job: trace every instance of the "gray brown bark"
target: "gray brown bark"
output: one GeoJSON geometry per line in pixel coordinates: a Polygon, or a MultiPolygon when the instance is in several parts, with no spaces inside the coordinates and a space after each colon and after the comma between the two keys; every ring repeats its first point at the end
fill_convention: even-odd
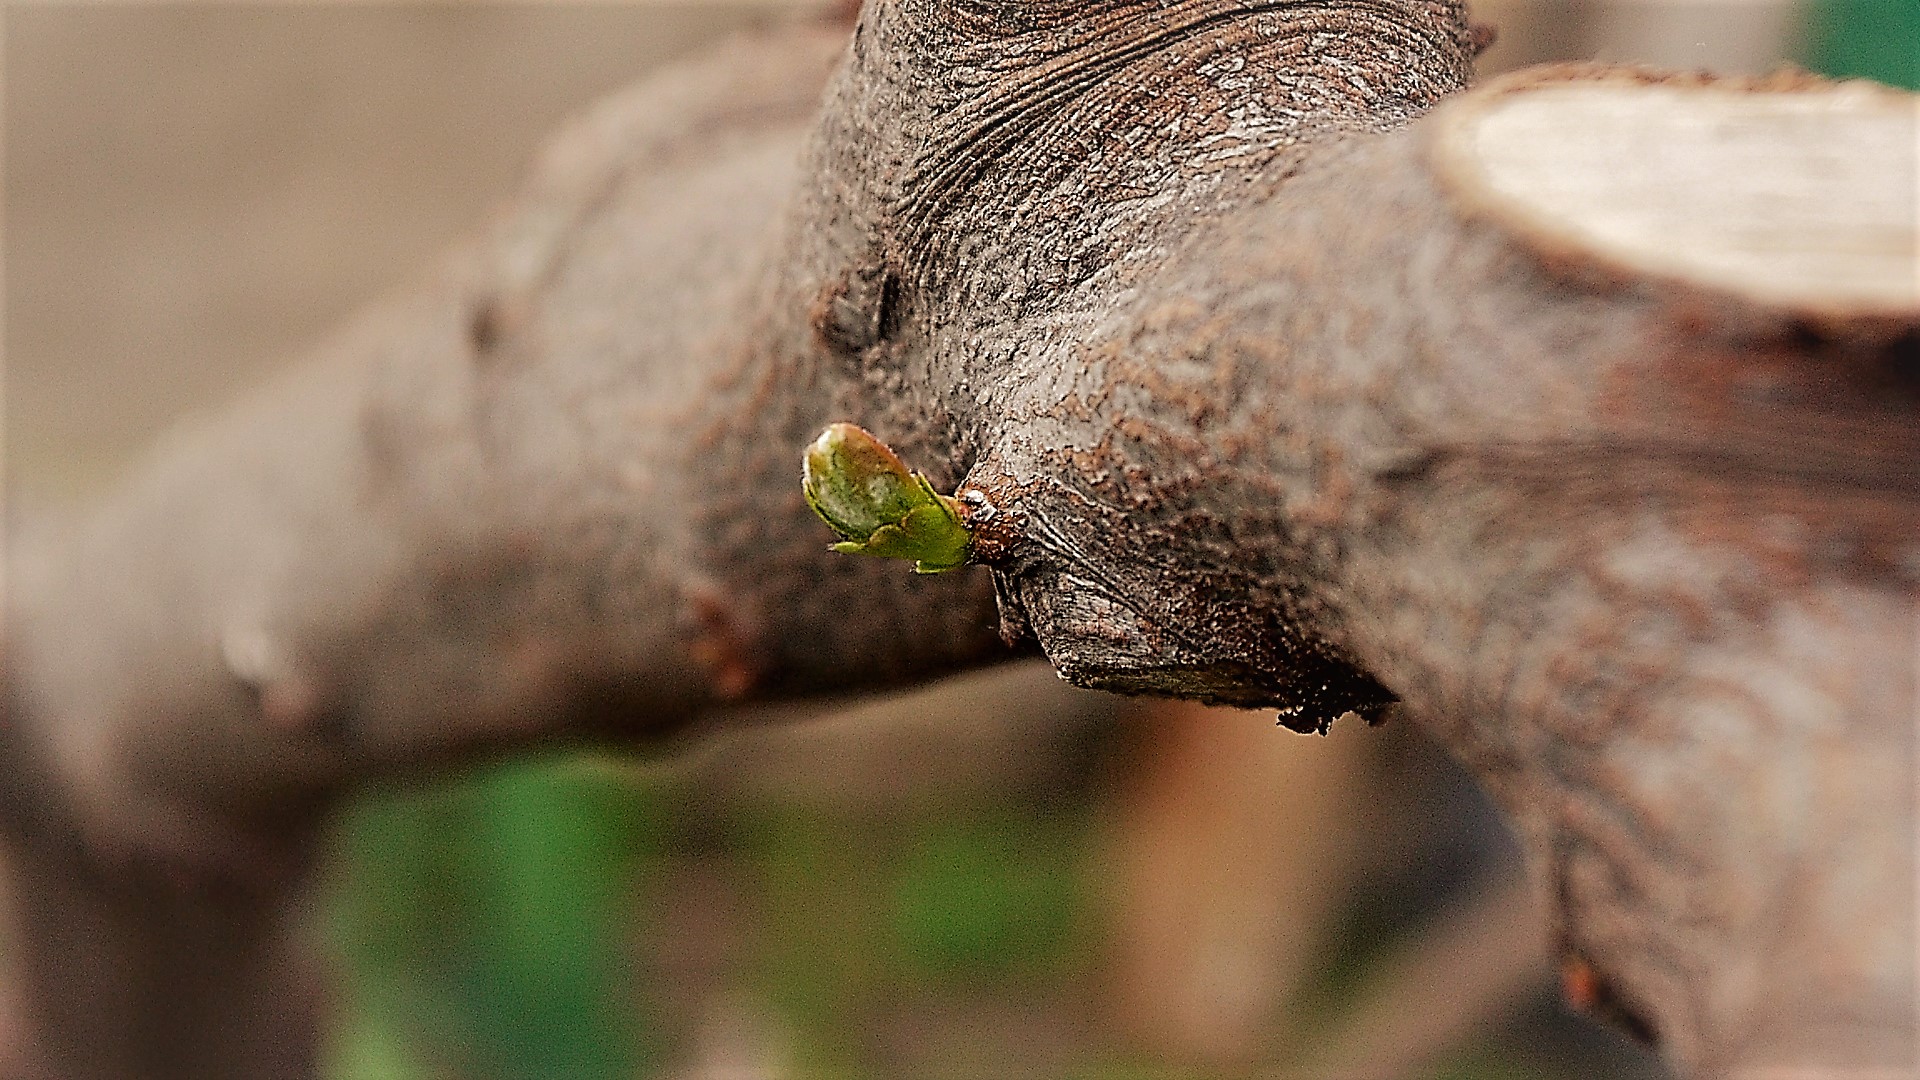
{"type": "Polygon", "coordinates": [[[1302,724],[1389,707],[1433,729],[1506,801],[1554,887],[1566,939],[1685,1067],[1706,1076],[1771,1065],[1907,1065],[1914,1051],[1912,818],[1920,299],[1896,279],[1915,227],[1884,132],[1912,131],[1912,100],[1797,81],[1713,85],[1583,69],[1535,74],[1434,107],[1464,86],[1476,38],[1455,3],[939,3],[869,4],[851,43],[824,27],[743,44],[604,106],[552,145],[513,213],[415,288],[347,330],[297,377],[168,445],[70,534],[20,539],[9,559],[5,807],[42,1062],[57,1075],[282,1075],[301,1070],[300,974],[281,933],[314,822],[353,783],[564,739],[652,739],[748,702],[908,683],[1039,647],[1067,679],[1104,688],[1273,706],[1302,724]],[[1549,198],[1502,189],[1531,159],[1503,124],[1541,100],[1552,117],[1609,115],[1614,96],[1656,106],[1630,175],[1695,178],[1744,163],[1741,131],[1780,154],[1830,154],[1827,197],[1859,212],[1781,232],[1816,271],[1778,275],[1735,241],[1770,210],[1733,201],[1606,217],[1608,176],[1549,198]],[[945,490],[978,490],[998,513],[978,552],[992,568],[918,579],[887,563],[829,555],[797,489],[798,448],[832,420],[862,423],[945,490]],[[1700,259],[1661,259],[1659,236],[1720,214],[1732,227],[1687,234],[1700,259]],[[1793,119],[1817,97],[1818,130],[1793,119]]]}

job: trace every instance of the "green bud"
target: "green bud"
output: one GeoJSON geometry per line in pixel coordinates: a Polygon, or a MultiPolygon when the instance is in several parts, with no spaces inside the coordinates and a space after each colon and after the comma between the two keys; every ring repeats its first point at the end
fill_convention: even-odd
{"type": "Polygon", "coordinates": [[[803,490],[809,506],[843,540],[831,546],[834,551],[914,560],[916,573],[937,573],[964,565],[972,536],[961,519],[958,502],[935,492],[924,476],[913,472],[884,444],[854,424],[838,423],[829,426],[807,449],[803,459],[803,490]]]}

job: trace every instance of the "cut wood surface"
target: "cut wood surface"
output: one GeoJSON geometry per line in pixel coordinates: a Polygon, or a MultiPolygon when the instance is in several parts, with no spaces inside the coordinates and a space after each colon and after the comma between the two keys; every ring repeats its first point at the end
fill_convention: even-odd
{"type": "Polygon", "coordinates": [[[1478,35],[1452,0],[1311,3],[893,1],[866,5],[856,33],[814,23],[739,43],[607,102],[552,143],[514,210],[420,281],[347,327],[297,374],[165,444],[72,529],[15,529],[9,551],[3,801],[33,1052],[49,1075],[265,1077],[310,1069],[309,988],[287,930],[319,816],[352,786],[565,740],[652,741],[758,702],[908,684],[1036,649],[1080,685],[1270,707],[1303,727],[1355,712],[1425,725],[1503,801],[1526,837],[1571,951],[1692,1075],[1735,1076],[1771,1068],[1906,1068],[1914,1058],[1914,744],[1920,621],[1920,316],[1911,96],[1795,76],[1750,83],[1559,67],[1464,91],[1478,35]],[[979,568],[920,578],[891,563],[832,555],[797,486],[799,451],[826,423],[867,427],[946,492],[972,493],[996,512],[979,568]]]}
{"type": "Polygon", "coordinates": [[[1458,195],[1482,194],[1506,218],[1541,241],[1638,277],[1668,277],[1808,314],[1910,313],[1920,305],[1920,275],[1913,244],[1920,210],[1920,155],[1889,153],[1892,148],[1920,146],[1920,110],[1911,96],[1866,83],[1827,85],[1790,75],[1775,79],[1776,93],[1756,93],[1770,84],[1662,85],[1658,75],[1601,77],[1515,95],[1500,95],[1491,86],[1477,109],[1460,109],[1446,142],[1458,195]]]}

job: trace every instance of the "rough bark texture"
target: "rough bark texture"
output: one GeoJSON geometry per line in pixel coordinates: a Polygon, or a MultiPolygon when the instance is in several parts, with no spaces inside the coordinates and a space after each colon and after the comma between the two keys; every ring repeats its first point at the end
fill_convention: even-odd
{"type": "MultiPolygon", "coordinates": [[[[17,537],[10,560],[3,802],[38,1063],[53,1076],[264,1076],[309,1069],[301,975],[284,934],[314,822],[353,783],[561,739],[651,739],[738,703],[911,682],[1040,647],[1065,677],[1088,686],[1272,706],[1301,726],[1388,707],[1431,727],[1506,801],[1553,885],[1566,942],[1696,1075],[1789,1065],[1906,1067],[1913,1060],[1915,593],[1920,590],[1920,298],[1913,294],[1912,158],[1883,139],[1914,128],[1912,99],[1798,79],[1736,85],[1579,69],[1534,73],[1430,110],[1463,86],[1480,40],[1453,0],[893,1],[866,5],[855,34],[816,26],[737,46],[608,103],[552,144],[517,210],[415,288],[347,330],[297,377],[170,443],[70,534],[17,537]],[[1833,162],[1801,203],[1865,206],[1843,235],[1791,207],[1733,202],[1727,229],[1686,235],[1701,250],[1763,216],[1793,245],[1840,250],[1819,274],[1773,275],[1770,260],[1671,260],[1576,208],[1609,205],[1604,169],[1591,199],[1505,190],[1529,156],[1503,108],[1611,115],[1608,93],[1671,123],[1620,166],[1652,192],[1804,152],[1833,162]],[[831,420],[861,423],[946,490],[977,490],[997,511],[977,550],[986,570],[913,578],[891,563],[829,555],[797,486],[798,450],[831,420]],[[1817,98],[1818,130],[1792,119],[1817,98]]],[[[1651,234],[1716,211],[1677,201],[1651,234]]]]}

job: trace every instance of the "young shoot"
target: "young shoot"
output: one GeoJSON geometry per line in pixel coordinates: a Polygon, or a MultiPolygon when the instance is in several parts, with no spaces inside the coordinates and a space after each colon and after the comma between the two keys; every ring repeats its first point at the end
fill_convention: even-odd
{"type": "Polygon", "coordinates": [[[803,490],[809,506],[841,539],[831,550],[880,557],[914,560],[916,573],[939,573],[965,564],[972,539],[955,499],[936,493],[923,475],[910,471],[893,451],[861,427],[836,422],[825,429],[803,456],[803,490]]]}

